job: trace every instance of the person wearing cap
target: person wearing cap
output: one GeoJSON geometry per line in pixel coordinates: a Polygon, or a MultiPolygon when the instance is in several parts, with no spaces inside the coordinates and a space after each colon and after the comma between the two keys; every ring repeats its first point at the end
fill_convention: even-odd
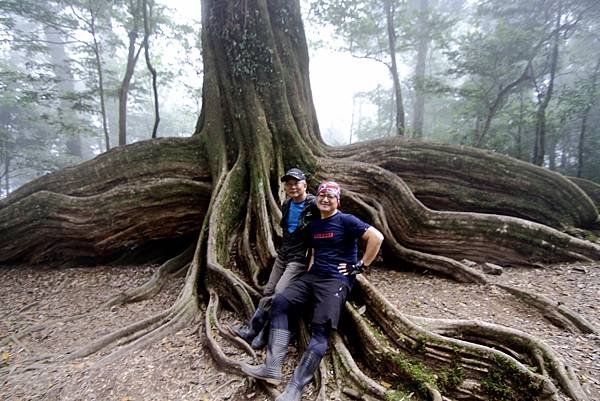
{"type": "Polygon", "coordinates": [[[263,295],[254,314],[248,323],[235,328],[233,332],[257,349],[261,349],[267,344],[269,329],[267,324],[274,295],[281,292],[297,278],[306,271],[308,262],[307,258],[308,248],[307,244],[306,227],[311,220],[318,217],[319,213],[315,203],[315,196],[307,192],[306,175],[298,168],[291,168],[281,178],[288,199],[282,204],[282,218],[280,223],[283,233],[283,239],[269,277],[263,291],[263,295]]]}
{"type": "Polygon", "coordinates": [[[285,390],[275,401],[299,401],[305,386],[311,379],[328,347],[328,340],[332,330],[336,330],[343,305],[357,275],[375,259],[383,240],[383,235],[378,230],[350,214],[343,213],[338,210],[340,203],[340,187],[336,182],[327,181],[320,184],[317,193],[317,204],[320,218],[313,220],[309,227],[309,244],[313,253],[313,262],[308,271],[274,298],[271,313],[270,333],[265,363],[257,366],[242,363],[241,370],[252,377],[277,385],[282,379],[282,367],[287,351],[290,335],[288,324],[288,314],[293,311],[297,311],[311,303],[313,312],[311,324],[311,339],[285,390]],[[366,245],[362,259],[358,258],[358,239],[365,239],[366,245]]]}

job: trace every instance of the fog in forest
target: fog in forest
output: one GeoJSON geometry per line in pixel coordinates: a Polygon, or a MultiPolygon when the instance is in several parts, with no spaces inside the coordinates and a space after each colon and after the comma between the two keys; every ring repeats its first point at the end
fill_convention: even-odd
{"type": "MultiPolygon", "coordinates": [[[[472,146],[518,158],[569,175],[600,182],[600,82],[600,3],[595,0],[514,1],[416,0],[389,2],[378,0],[303,1],[306,34],[310,45],[312,89],[323,139],[330,145],[341,145],[399,134],[417,140],[472,146]]],[[[146,0],[146,16],[135,1],[48,1],[28,0],[0,2],[0,196],[4,197],[29,180],[88,159],[117,146],[157,137],[192,135],[201,108],[202,76],[200,2],[146,0]]]]}

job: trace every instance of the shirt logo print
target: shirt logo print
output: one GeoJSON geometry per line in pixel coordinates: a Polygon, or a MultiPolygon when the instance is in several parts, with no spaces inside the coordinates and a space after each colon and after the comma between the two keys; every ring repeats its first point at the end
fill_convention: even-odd
{"type": "Polygon", "coordinates": [[[336,235],[335,234],[334,232],[323,232],[321,233],[315,233],[313,237],[315,239],[325,239],[332,238],[336,235]]]}

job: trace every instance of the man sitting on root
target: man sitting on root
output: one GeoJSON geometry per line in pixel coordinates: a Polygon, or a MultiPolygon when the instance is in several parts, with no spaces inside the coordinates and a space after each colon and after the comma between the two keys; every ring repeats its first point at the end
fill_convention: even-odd
{"type": "Polygon", "coordinates": [[[306,227],[311,220],[319,216],[315,201],[315,196],[307,192],[307,183],[305,174],[297,168],[291,168],[281,179],[288,198],[282,206],[282,214],[281,225],[283,232],[283,239],[266,285],[263,291],[263,298],[260,299],[258,307],[248,323],[234,329],[236,334],[250,344],[255,349],[262,349],[268,341],[269,328],[267,324],[274,295],[280,293],[297,278],[305,272],[308,263],[307,258],[306,227]]]}
{"type": "Polygon", "coordinates": [[[287,351],[290,334],[288,326],[288,314],[294,310],[299,310],[312,302],[311,339],[285,390],[275,401],[299,401],[305,386],[311,379],[327,349],[331,330],[336,330],[343,305],[357,274],[362,272],[375,258],[383,240],[381,232],[352,215],[343,213],[338,210],[340,202],[340,186],[334,182],[322,182],[317,191],[317,206],[319,210],[320,218],[312,221],[309,227],[309,244],[312,249],[314,261],[309,270],[274,298],[271,313],[270,332],[265,363],[257,366],[245,364],[241,368],[247,375],[277,385],[282,379],[282,367],[287,351]],[[358,241],[359,237],[366,241],[366,248],[362,259],[358,260],[358,241]]]}

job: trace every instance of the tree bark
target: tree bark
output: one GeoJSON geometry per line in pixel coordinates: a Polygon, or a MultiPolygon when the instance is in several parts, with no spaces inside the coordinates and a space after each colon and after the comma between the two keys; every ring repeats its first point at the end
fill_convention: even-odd
{"type": "Polygon", "coordinates": [[[4,166],[3,177],[4,179],[5,193],[7,197],[10,192],[10,158],[8,153],[6,150],[4,157],[3,156],[4,166]]]}
{"type": "Polygon", "coordinates": [[[389,69],[392,77],[395,101],[395,134],[402,137],[405,133],[405,119],[402,94],[401,86],[399,76],[396,57],[396,37],[394,17],[395,11],[394,1],[389,0],[385,0],[384,5],[386,17],[386,22],[388,41],[388,47],[390,59],[389,69]]]}
{"type": "Polygon", "coordinates": [[[157,85],[157,74],[156,70],[152,65],[150,58],[149,49],[149,42],[150,32],[149,23],[148,8],[152,9],[152,5],[148,4],[147,0],[143,0],[142,3],[143,10],[144,32],[144,44],[145,58],[147,67],[151,74],[152,78],[152,84],[154,100],[154,105],[155,119],[152,132],[152,138],[157,138],[157,133],[158,127],[160,120],[159,105],[157,85]]]}
{"type": "MultiPolygon", "coordinates": [[[[523,265],[557,261],[600,260],[600,246],[538,223],[508,216],[433,210],[424,206],[401,177],[404,163],[416,171],[427,166],[444,167],[431,173],[441,182],[461,175],[466,182],[489,163],[495,180],[514,190],[508,178],[516,175],[538,184],[527,191],[542,197],[565,188],[556,198],[567,198],[568,209],[577,209],[579,203],[592,202],[579,188],[557,174],[510,159],[475,150],[412,142],[399,138],[333,149],[321,142],[308,77],[308,54],[298,1],[239,2],[232,0],[204,0],[202,4],[204,79],[202,111],[193,138],[155,139],[120,147],[79,166],[41,178],[21,188],[0,203],[0,257],[2,261],[72,258],[78,251],[84,256],[113,256],[161,239],[198,234],[191,247],[164,264],[144,288],[115,297],[107,306],[145,297],[176,271],[186,270],[186,283],[175,303],[160,313],[110,333],[68,354],[68,358],[80,358],[102,349],[112,348],[109,361],[148,344],[204,317],[206,342],[217,364],[230,373],[240,375],[242,361],[224,352],[224,347],[237,344],[224,327],[219,305],[224,304],[242,316],[252,314],[260,293],[259,277],[268,270],[276,254],[274,245],[281,233],[279,226],[281,193],[279,178],[288,167],[297,166],[312,174],[311,187],[319,180],[333,178],[343,186],[344,210],[357,214],[385,233],[385,266],[408,266],[442,274],[460,281],[494,284],[488,278],[460,262],[463,258],[523,265]],[[203,313],[199,300],[207,306],[203,313]]],[[[531,336],[502,327],[459,321],[426,321],[401,315],[364,277],[357,278],[356,301],[365,306],[362,312],[349,303],[345,307],[348,327],[333,337],[331,349],[320,371],[317,391],[321,398],[387,400],[400,398],[401,387],[381,387],[380,382],[404,384],[422,399],[467,398],[475,400],[493,399],[500,390],[515,399],[546,400],[560,392],[577,401],[587,400],[578,383],[551,348],[531,336]]],[[[542,296],[507,286],[498,286],[571,330],[594,333],[595,329],[577,314],[542,296]]],[[[590,219],[599,217],[593,204],[590,219]]]]}
{"type": "Polygon", "coordinates": [[[105,101],[105,97],[104,80],[102,68],[101,52],[100,45],[97,38],[96,31],[96,12],[93,8],[91,3],[88,1],[88,9],[90,16],[89,28],[92,36],[92,51],[94,56],[98,79],[98,86],[100,101],[102,126],[105,139],[105,145],[106,151],[110,150],[110,138],[107,120],[107,113],[105,101]]]}
{"type": "Polygon", "coordinates": [[[141,46],[136,52],[136,44],[138,35],[141,6],[141,0],[135,0],[131,0],[129,6],[130,12],[133,19],[133,26],[131,30],[128,34],[129,39],[128,50],[128,54],[125,74],[118,90],[119,98],[119,146],[125,145],[127,142],[127,103],[130,85],[138,58],[143,46],[141,46]],[[135,7],[133,3],[135,1],[135,7]]]}
{"type": "MultiPolygon", "coordinates": [[[[67,63],[67,58],[64,46],[64,38],[59,31],[53,27],[48,25],[44,25],[44,30],[49,43],[50,54],[54,68],[55,75],[58,80],[58,85],[62,95],[67,95],[75,92],[73,75],[67,63]]],[[[83,156],[81,138],[78,131],[67,131],[66,148],[68,154],[75,157],[80,161],[83,156]]],[[[73,128],[76,122],[76,118],[73,118],[74,111],[70,111],[70,105],[62,99],[60,100],[61,116],[60,114],[61,122],[65,127],[73,128]]]]}
{"type": "Polygon", "coordinates": [[[423,135],[425,103],[425,96],[424,85],[426,69],[426,61],[428,53],[428,49],[430,41],[428,33],[428,24],[429,4],[428,0],[420,0],[419,5],[419,15],[418,19],[419,29],[419,35],[417,47],[417,60],[415,68],[415,100],[413,114],[413,126],[412,124],[413,136],[416,139],[422,139],[423,135]]]}
{"type": "Polygon", "coordinates": [[[584,110],[582,114],[582,119],[578,143],[578,152],[577,175],[578,178],[582,178],[584,162],[584,155],[585,143],[587,127],[587,122],[590,110],[594,104],[597,83],[598,75],[600,72],[600,58],[599,58],[592,74],[592,82],[590,94],[590,97],[584,110]]]}
{"type": "Polygon", "coordinates": [[[554,84],[558,61],[560,34],[560,30],[562,7],[559,7],[556,18],[556,28],[554,33],[554,37],[552,51],[550,58],[550,75],[548,85],[545,93],[540,93],[540,100],[536,114],[536,125],[533,154],[532,162],[537,165],[542,166],[544,162],[545,155],[546,129],[546,110],[551,100],[553,92],[554,84]]]}

